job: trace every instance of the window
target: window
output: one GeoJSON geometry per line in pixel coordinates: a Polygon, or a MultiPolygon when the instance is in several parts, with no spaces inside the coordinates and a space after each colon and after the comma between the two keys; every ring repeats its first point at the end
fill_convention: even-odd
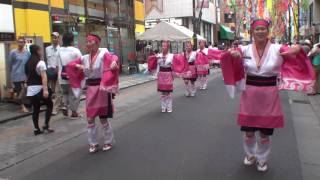
{"type": "Polygon", "coordinates": [[[203,26],[204,38],[206,38],[207,42],[211,42],[212,38],[211,33],[211,24],[210,24],[203,22],[203,26]]]}
{"type": "Polygon", "coordinates": [[[185,28],[189,28],[189,21],[188,20],[190,19],[186,18],[182,18],[182,26],[187,27],[185,28]]]}

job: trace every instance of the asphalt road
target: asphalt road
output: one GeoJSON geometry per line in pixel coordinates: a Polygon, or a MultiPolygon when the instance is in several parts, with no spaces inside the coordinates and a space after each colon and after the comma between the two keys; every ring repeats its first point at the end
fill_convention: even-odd
{"type": "Polygon", "coordinates": [[[239,103],[239,98],[232,100],[227,95],[220,77],[210,80],[207,91],[200,91],[196,98],[187,98],[183,96],[184,91],[181,82],[177,83],[174,98],[174,112],[169,114],[160,113],[160,104],[158,95],[155,91],[155,82],[149,83],[128,89],[122,92],[118,100],[118,114],[112,122],[115,130],[116,144],[112,151],[105,153],[101,152],[91,155],[87,152],[87,136],[83,134],[5,171],[0,175],[11,179],[40,180],[92,180],[96,179],[129,180],[229,180],[252,180],[256,179],[263,180],[302,180],[302,175],[295,134],[287,94],[283,92],[281,96],[286,117],[286,127],[280,130],[276,130],[273,139],[273,147],[270,159],[270,170],[266,173],[257,172],[254,167],[245,167],[242,163],[244,156],[241,139],[242,135],[235,121],[239,103]]]}

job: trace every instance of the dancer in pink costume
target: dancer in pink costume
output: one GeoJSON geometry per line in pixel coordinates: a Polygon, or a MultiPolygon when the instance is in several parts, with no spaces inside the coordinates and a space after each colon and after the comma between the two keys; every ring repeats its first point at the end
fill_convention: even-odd
{"type": "Polygon", "coordinates": [[[196,94],[196,88],[195,83],[197,79],[197,72],[195,63],[196,57],[196,52],[192,51],[192,44],[189,40],[187,43],[186,41],[186,51],[184,55],[188,62],[189,67],[187,73],[184,74],[183,77],[185,85],[186,91],[185,95],[188,97],[194,97],[196,94]]]}
{"type": "Polygon", "coordinates": [[[284,128],[284,118],[278,93],[279,89],[302,91],[306,93],[312,91],[315,81],[315,77],[312,71],[312,66],[306,55],[300,46],[286,47],[279,44],[273,44],[268,40],[269,28],[269,22],[262,19],[258,19],[253,22],[251,26],[251,33],[255,42],[247,46],[241,46],[237,49],[233,49],[223,54],[221,58],[221,64],[225,83],[229,94],[233,97],[236,90],[242,91],[240,106],[240,111],[238,115],[238,123],[244,133],[243,140],[243,144],[246,155],[244,159],[244,164],[249,166],[256,164],[258,171],[267,171],[268,167],[267,163],[271,150],[271,134],[272,136],[275,128],[284,128]],[[259,135],[256,135],[255,131],[259,131],[259,135]]]}
{"type": "Polygon", "coordinates": [[[117,56],[111,54],[105,49],[99,49],[101,39],[99,36],[91,34],[87,38],[87,49],[89,54],[85,55],[80,59],[74,61],[68,64],[67,69],[67,73],[71,82],[71,85],[75,93],[78,94],[81,87],[81,81],[85,79],[87,88],[86,97],[86,111],[88,126],[87,124],[87,129],[89,145],[89,152],[93,153],[98,151],[98,128],[95,122],[95,118],[99,117],[101,123],[104,140],[102,148],[103,151],[107,151],[111,149],[114,141],[113,132],[110,122],[108,119],[113,117],[113,99],[115,94],[118,93],[119,64],[117,56]]]}
{"type": "Polygon", "coordinates": [[[196,59],[195,63],[197,68],[197,72],[199,85],[199,89],[204,90],[207,88],[208,78],[208,76],[210,72],[210,65],[208,57],[208,48],[205,47],[206,43],[206,41],[204,40],[200,40],[199,44],[199,48],[197,51],[196,59]]]}
{"type": "Polygon", "coordinates": [[[185,74],[188,69],[188,63],[184,55],[185,54],[171,54],[169,51],[169,42],[167,41],[163,41],[162,44],[162,52],[158,54],[150,56],[148,59],[148,71],[151,72],[155,72],[157,75],[157,88],[160,93],[161,91],[161,111],[164,112],[172,112],[173,110],[172,104],[173,98],[172,96],[173,88],[174,75],[180,76],[183,74],[185,74]]]}

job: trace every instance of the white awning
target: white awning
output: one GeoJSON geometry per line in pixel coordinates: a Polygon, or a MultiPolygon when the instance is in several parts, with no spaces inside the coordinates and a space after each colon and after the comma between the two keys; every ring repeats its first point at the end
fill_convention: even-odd
{"type": "MultiPolygon", "coordinates": [[[[164,41],[162,40],[171,41],[182,42],[191,40],[194,34],[193,31],[192,31],[185,27],[170,23],[166,22],[160,22],[155,26],[137,37],[137,40],[154,41],[164,41]]],[[[197,35],[197,39],[200,40],[204,40],[206,39],[199,35],[197,35]]]]}

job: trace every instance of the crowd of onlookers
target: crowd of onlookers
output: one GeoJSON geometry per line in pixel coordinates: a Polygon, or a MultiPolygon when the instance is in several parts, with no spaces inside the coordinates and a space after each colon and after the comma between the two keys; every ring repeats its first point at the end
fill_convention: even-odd
{"type": "Polygon", "coordinates": [[[33,134],[37,135],[45,132],[50,133],[55,131],[49,127],[51,115],[55,115],[60,111],[62,111],[64,116],[69,116],[69,112],[71,111],[70,118],[79,118],[78,110],[80,99],[73,94],[66,75],[65,67],[69,62],[82,56],[80,50],[74,47],[74,37],[72,33],[64,34],[62,38],[62,46],[60,46],[60,34],[56,32],[51,33],[52,40],[52,44],[45,48],[45,56],[43,50],[40,46],[33,44],[26,50],[26,41],[24,37],[18,37],[17,40],[18,47],[10,52],[9,58],[10,66],[10,76],[13,92],[18,99],[22,112],[27,112],[29,111],[25,104],[25,99],[29,99],[33,110],[32,117],[35,129],[33,134]],[[38,121],[39,117],[40,107],[43,103],[47,106],[44,125],[42,129],[40,129],[38,121]]]}

